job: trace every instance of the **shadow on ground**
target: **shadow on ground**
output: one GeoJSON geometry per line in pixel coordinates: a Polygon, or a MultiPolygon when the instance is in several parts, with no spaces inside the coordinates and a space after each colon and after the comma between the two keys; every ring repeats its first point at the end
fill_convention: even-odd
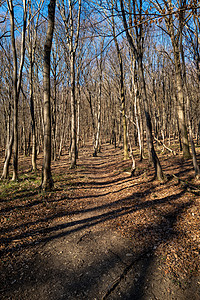
{"type": "Polygon", "coordinates": [[[200,294],[198,282],[199,277],[186,281],[184,286],[180,286],[180,282],[172,281],[161,271],[160,266],[162,257],[156,257],[155,251],[161,244],[181,239],[182,233],[176,229],[177,222],[185,212],[195,204],[191,198],[181,202],[180,198],[185,196],[186,190],[182,189],[170,195],[151,200],[150,196],[155,192],[156,186],[151,184],[142,190],[142,183],[138,181],[136,186],[132,185],[133,192],[122,198],[122,193],[131,189],[124,184],[130,184],[133,179],[125,175],[118,176],[112,172],[117,167],[117,163],[106,163],[112,156],[104,155],[99,163],[98,159],[86,160],[81,175],[90,172],[92,178],[76,182],[80,190],[66,196],[53,194],[50,198],[35,199],[36,194],[27,193],[23,190],[16,196],[19,201],[27,196],[28,202],[17,206],[12,204],[2,210],[2,214],[12,214],[19,209],[28,211],[30,215],[35,213],[38,207],[45,205],[45,213],[32,220],[28,220],[8,226],[4,225],[0,231],[2,235],[1,242],[4,246],[0,253],[2,258],[0,291],[3,299],[29,300],[40,299],[44,300],[75,299],[160,299],[196,300],[200,299],[200,294]],[[128,218],[133,220],[130,238],[125,237],[116,229],[116,224],[124,222],[128,218]],[[157,215],[155,219],[144,221],[136,225],[135,218],[138,213],[143,217],[149,213],[157,215]],[[91,191],[82,192],[87,184],[91,191]],[[58,209],[53,205],[64,204],[58,209]],[[29,256],[29,249],[35,250],[29,256]],[[11,259],[3,262],[4,257],[11,259]],[[162,209],[168,204],[168,210],[162,209]],[[47,211],[51,206],[51,214],[47,211]],[[103,180],[99,173],[104,174],[103,180]],[[78,204],[71,207],[72,203],[78,204]]]}

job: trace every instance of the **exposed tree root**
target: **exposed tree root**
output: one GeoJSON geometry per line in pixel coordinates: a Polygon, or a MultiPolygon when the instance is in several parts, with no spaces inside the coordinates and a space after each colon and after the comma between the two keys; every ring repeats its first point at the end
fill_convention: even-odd
{"type": "Polygon", "coordinates": [[[127,266],[123,271],[114,281],[114,282],[109,285],[108,289],[103,296],[102,299],[103,300],[107,299],[108,297],[116,288],[125,277],[129,271],[130,271],[133,266],[138,260],[143,259],[150,253],[150,252],[149,248],[148,250],[142,253],[136,258],[128,265],[127,266]]]}

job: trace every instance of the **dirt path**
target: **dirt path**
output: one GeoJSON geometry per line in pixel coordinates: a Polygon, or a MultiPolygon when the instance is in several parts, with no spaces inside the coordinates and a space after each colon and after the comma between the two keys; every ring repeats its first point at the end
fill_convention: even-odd
{"type": "MultiPolygon", "coordinates": [[[[71,171],[71,176],[78,174],[73,184],[66,186],[65,180],[59,180],[58,189],[68,191],[68,196],[66,200],[69,204],[69,211],[65,211],[52,221],[47,228],[43,230],[43,238],[40,244],[36,244],[37,250],[31,261],[24,261],[19,270],[16,270],[17,277],[3,293],[3,299],[32,300],[39,299],[44,300],[77,299],[157,299],[161,300],[184,299],[191,299],[196,300],[200,299],[200,288],[199,276],[194,277],[183,286],[179,286],[168,277],[161,268],[160,257],[155,255],[155,251],[160,244],[160,233],[156,235],[157,242],[151,240],[147,231],[142,244],[138,243],[136,234],[135,239],[121,233],[120,226],[132,217],[132,222],[134,227],[134,218],[138,218],[138,214],[143,214],[150,204],[151,198],[151,192],[147,192],[152,184],[147,177],[145,186],[140,184],[140,174],[133,180],[126,170],[127,162],[121,161],[121,153],[116,151],[114,158],[112,153],[113,149],[110,145],[105,145],[97,159],[91,156],[91,148],[85,149],[82,153],[80,167],[75,171],[71,171]],[[147,195],[146,204],[142,206],[141,202],[147,195]],[[74,207],[70,214],[70,205],[74,207]]],[[[60,166],[61,173],[65,171],[65,166],[60,166]]],[[[170,227],[175,222],[170,219],[170,227]]],[[[168,240],[171,233],[168,231],[168,240]]]]}

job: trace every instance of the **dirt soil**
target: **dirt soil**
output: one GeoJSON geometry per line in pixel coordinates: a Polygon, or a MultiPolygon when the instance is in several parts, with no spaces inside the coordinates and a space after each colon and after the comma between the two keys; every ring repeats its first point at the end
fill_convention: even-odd
{"type": "MultiPolygon", "coordinates": [[[[36,175],[29,172],[31,163],[29,158],[20,158],[21,180],[17,183],[1,183],[0,187],[1,219],[0,299],[25,300],[95,299],[155,299],[160,300],[185,299],[200,300],[200,209],[199,182],[192,179],[193,173],[191,161],[183,162],[179,156],[174,157],[170,154],[160,154],[162,166],[167,177],[164,183],[153,180],[153,168],[149,167],[146,159],[142,162],[138,162],[135,177],[130,176],[131,160],[123,161],[121,150],[105,143],[98,157],[93,157],[91,145],[81,148],[77,168],[70,171],[67,156],[63,155],[60,160],[52,163],[52,170],[55,186],[52,192],[45,193],[38,190],[41,171],[36,175]]],[[[37,163],[41,170],[42,157],[37,163]]]]}

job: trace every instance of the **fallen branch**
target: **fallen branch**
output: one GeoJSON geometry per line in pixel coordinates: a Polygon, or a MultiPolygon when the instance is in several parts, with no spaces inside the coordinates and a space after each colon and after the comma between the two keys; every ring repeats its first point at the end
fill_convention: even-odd
{"type": "Polygon", "coordinates": [[[163,147],[174,155],[177,155],[177,153],[173,150],[166,146],[163,142],[159,140],[155,137],[154,136],[154,140],[161,144],[163,147]]]}
{"type": "MultiPolygon", "coordinates": [[[[173,150],[166,146],[163,142],[159,140],[155,137],[154,136],[154,140],[161,144],[163,147],[174,155],[177,155],[177,153],[173,150]]],[[[135,122],[130,119],[127,115],[123,115],[128,119],[129,119],[130,122],[135,126],[137,126],[135,122]]],[[[122,115],[122,111],[120,110],[119,111],[122,115]]]]}
{"type": "Polygon", "coordinates": [[[200,188],[197,187],[191,184],[190,184],[186,181],[182,179],[181,179],[177,176],[173,174],[172,176],[176,179],[177,179],[178,183],[181,183],[182,182],[189,192],[196,193],[194,194],[200,195],[200,188]]]}

